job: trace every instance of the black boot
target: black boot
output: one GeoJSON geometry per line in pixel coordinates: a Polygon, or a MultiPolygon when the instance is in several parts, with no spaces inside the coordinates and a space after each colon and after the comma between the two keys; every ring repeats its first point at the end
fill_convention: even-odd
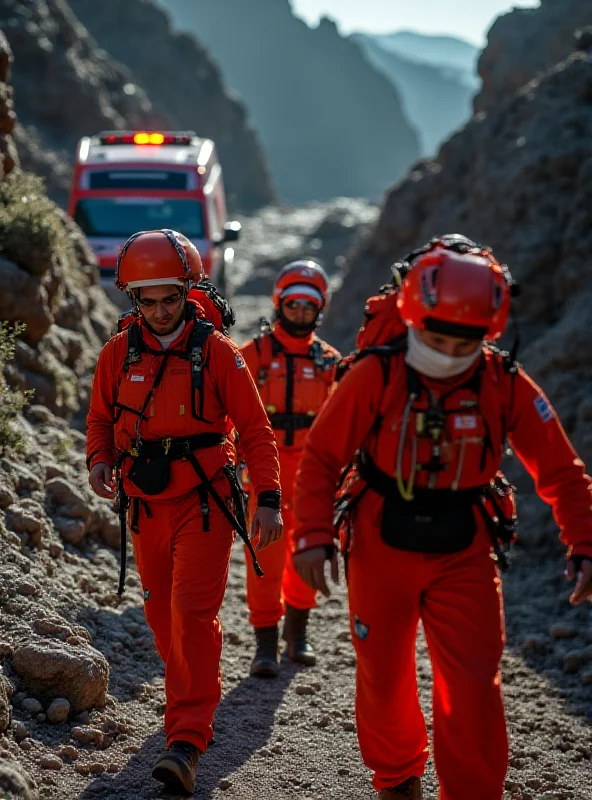
{"type": "Polygon", "coordinates": [[[293,607],[286,603],[284,623],[282,638],[287,642],[286,654],[291,661],[313,667],[316,663],[316,655],[312,646],[308,641],[306,636],[309,613],[309,609],[301,610],[293,607]]]}
{"type": "Polygon", "coordinates": [[[201,753],[193,744],[183,741],[175,741],[155,762],[152,773],[153,778],[164,784],[167,791],[178,794],[180,793],[193,794],[195,786],[196,770],[201,753]]]}
{"type": "Polygon", "coordinates": [[[417,777],[412,777],[395,787],[383,790],[376,795],[376,800],[422,800],[423,797],[421,785],[421,779],[417,777]]]}
{"type": "Polygon", "coordinates": [[[279,639],[277,624],[276,626],[255,629],[256,647],[256,652],[250,668],[250,675],[252,676],[273,678],[278,676],[279,672],[278,649],[278,637],[279,639]]]}

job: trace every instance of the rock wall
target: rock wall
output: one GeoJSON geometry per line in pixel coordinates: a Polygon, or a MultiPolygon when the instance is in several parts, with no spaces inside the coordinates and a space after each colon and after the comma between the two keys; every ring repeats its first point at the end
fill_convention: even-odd
{"type": "MultiPolygon", "coordinates": [[[[87,748],[75,770],[80,776],[108,769],[91,750],[106,749],[120,736],[129,732],[109,691],[110,666],[102,648],[116,661],[124,620],[101,619],[107,610],[123,603],[116,597],[117,572],[114,548],[120,547],[119,521],[110,504],[94,496],[88,484],[85,463],[85,436],[68,423],[73,416],[82,424],[92,375],[100,347],[114,326],[116,312],[97,285],[97,270],[84,238],[73,222],[45,196],[39,179],[16,168],[0,178],[0,795],[4,798],[38,799],[37,783],[26,773],[40,771],[43,797],[57,783],[48,777],[81,757],[77,748],[87,748]],[[12,359],[5,323],[27,324],[12,359]],[[36,390],[23,410],[20,391],[36,390]]],[[[0,131],[9,132],[14,122],[6,69],[1,72],[0,131]]],[[[139,602],[138,578],[130,577],[127,603],[133,613],[139,602]]],[[[0,35],[1,66],[10,63],[12,52],[0,35]]],[[[152,638],[147,636],[142,651],[152,651],[152,638]]],[[[125,625],[139,633],[140,625],[133,627],[128,613],[125,625]]],[[[68,789],[58,795],[75,796],[68,789]]]]}
{"type": "Polygon", "coordinates": [[[165,116],[153,107],[146,94],[127,69],[116,63],[99,49],[76,18],[65,0],[0,0],[0,25],[14,53],[13,81],[16,111],[21,124],[35,127],[42,145],[26,138],[26,129],[19,130],[18,138],[24,150],[27,167],[35,167],[38,158],[40,171],[48,179],[48,188],[53,197],[64,204],[67,196],[68,184],[61,164],[72,162],[75,145],[80,137],[103,129],[164,124],[165,116]],[[54,169],[42,150],[53,151],[58,162],[54,169]]]}
{"type": "Polygon", "coordinates": [[[9,44],[0,30],[0,179],[6,177],[18,163],[18,157],[12,136],[16,120],[16,116],[13,106],[13,96],[12,89],[9,83],[10,69],[13,59],[9,44]]]}
{"type": "Polygon", "coordinates": [[[193,33],[204,42],[220,64],[227,83],[242,96],[260,133],[281,198],[295,204],[341,196],[380,198],[387,187],[404,174],[419,153],[417,138],[403,112],[399,95],[386,78],[374,70],[355,43],[341,36],[333,22],[325,18],[314,30],[293,15],[289,0],[162,0],[161,4],[170,10],[177,27],[193,33]]]}
{"type": "Polygon", "coordinates": [[[475,111],[494,110],[518,90],[545,70],[553,67],[568,56],[574,49],[574,34],[576,30],[592,25],[592,4],[587,0],[542,0],[539,8],[516,8],[496,20],[488,34],[488,43],[480,58],[478,72],[483,81],[482,89],[475,99],[475,111]]]}
{"type": "MultiPolygon", "coordinates": [[[[80,424],[87,406],[92,370],[101,345],[108,337],[114,326],[117,312],[98,285],[98,275],[95,259],[78,227],[45,195],[43,185],[37,177],[15,169],[0,180],[0,320],[9,324],[24,323],[27,329],[17,342],[15,362],[3,365],[5,378],[14,390],[35,390],[35,401],[68,418],[76,417],[80,424]]],[[[10,131],[16,120],[9,100],[11,92],[5,68],[1,87],[6,102],[0,105],[0,131],[10,131]]],[[[12,57],[7,41],[0,36],[1,64],[9,65],[12,57]]],[[[0,143],[10,155],[12,146],[9,136],[4,135],[0,143]]]]}

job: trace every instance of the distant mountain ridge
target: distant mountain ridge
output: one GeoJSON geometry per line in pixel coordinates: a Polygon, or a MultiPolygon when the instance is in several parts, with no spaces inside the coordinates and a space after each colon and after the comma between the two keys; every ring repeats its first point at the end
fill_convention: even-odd
{"type": "Polygon", "coordinates": [[[409,31],[402,30],[391,34],[380,34],[372,36],[381,47],[409,60],[442,68],[447,67],[468,77],[472,85],[477,86],[476,68],[480,52],[479,48],[467,41],[456,37],[441,35],[430,35],[409,31]]]}
{"type": "Polygon", "coordinates": [[[395,34],[383,35],[353,34],[351,38],[359,45],[372,65],[388,78],[401,95],[406,115],[418,133],[422,155],[433,156],[446,139],[468,121],[472,115],[473,98],[478,86],[476,67],[478,49],[469,43],[449,37],[432,37],[403,31],[395,34]]]}

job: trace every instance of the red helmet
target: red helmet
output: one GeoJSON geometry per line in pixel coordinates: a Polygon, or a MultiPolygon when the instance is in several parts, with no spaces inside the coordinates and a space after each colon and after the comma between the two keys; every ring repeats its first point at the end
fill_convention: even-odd
{"type": "Polygon", "coordinates": [[[287,298],[298,299],[307,299],[317,304],[320,312],[327,308],[330,298],[329,280],[324,270],[318,263],[308,260],[301,260],[289,263],[280,272],[276,280],[273,292],[273,300],[275,309],[279,312],[281,302],[287,298]]]}
{"type": "Polygon", "coordinates": [[[460,250],[446,246],[447,241],[435,239],[428,248],[412,259],[411,266],[402,283],[396,304],[406,325],[459,337],[495,340],[501,336],[506,326],[510,308],[510,279],[507,269],[500,265],[488,249],[476,245],[464,247],[460,250]]]}
{"type": "Polygon", "coordinates": [[[175,284],[188,287],[190,283],[197,282],[205,277],[201,257],[196,247],[184,235],[172,230],[165,229],[150,231],[141,231],[131,236],[123,246],[119,255],[116,268],[115,283],[119,290],[129,290],[135,288],[171,284],[175,284]]]}

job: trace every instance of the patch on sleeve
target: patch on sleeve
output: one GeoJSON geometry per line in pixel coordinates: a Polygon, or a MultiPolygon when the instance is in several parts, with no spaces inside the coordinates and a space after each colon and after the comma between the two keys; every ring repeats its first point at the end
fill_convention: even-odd
{"type": "Polygon", "coordinates": [[[477,427],[477,417],[470,415],[456,415],[454,419],[454,426],[456,430],[475,430],[477,427]]]}
{"type": "Polygon", "coordinates": [[[238,369],[244,369],[246,365],[244,360],[241,354],[237,352],[235,354],[235,362],[238,369]]]}
{"type": "Polygon", "coordinates": [[[540,395],[535,398],[534,403],[536,409],[543,422],[547,423],[548,422],[553,419],[554,415],[553,411],[550,406],[546,399],[541,395],[540,395]]]}
{"type": "Polygon", "coordinates": [[[369,626],[365,625],[358,617],[354,615],[354,624],[353,626],[355,635],[362,641],[366,639],[369,634],[369,626]]]}

